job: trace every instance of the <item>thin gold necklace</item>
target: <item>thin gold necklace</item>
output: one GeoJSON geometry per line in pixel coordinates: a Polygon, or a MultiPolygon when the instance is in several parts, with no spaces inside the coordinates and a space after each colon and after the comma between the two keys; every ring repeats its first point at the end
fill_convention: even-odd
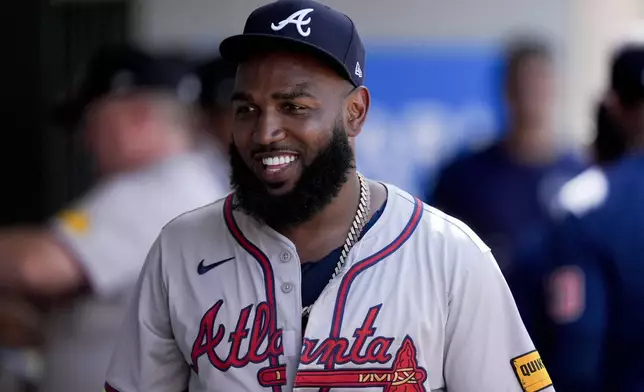
{"type": "MultiPolygon", "coordinates": [[[[368,184],[363,175],[358,172],[357,174],[360,185],[360,196],[357,210],[342,248],[341,254],[335,268],[334,272],[330,278],[329,283],[340,273],[346,261],[347,256],[352,248],[358,240],[367,222],[370,211],[370,192],[368,184]]],[[[302,308],[302,319],[303,331],[311,309],[311,305],[302,308]]]]}

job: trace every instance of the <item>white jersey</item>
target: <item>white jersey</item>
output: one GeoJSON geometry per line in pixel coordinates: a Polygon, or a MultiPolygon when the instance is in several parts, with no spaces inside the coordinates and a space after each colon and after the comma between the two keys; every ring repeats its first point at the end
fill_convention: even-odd
{"type": "Polygon", "coordinates": [[[107,375],[107,392],[180,392],[329,391],[418,391],[483,392],[553,391],[550,378],[524,327],[506,283],[490,251],[468,227],[388,184],[388,199],[382,215],[353,248],[341,273],[327,286],[313,306],[306,329],[302,332],[300,260],[292,241],[231,207],[233,196],[181,216],[167,224],[151,249],[137,287],[137,297],[127,317],[107,375]]]}
{"type": "Polygon", "coordinates": [[[53,229],[60,242],[75,256],[89,281],[91,292],[74,300],[64,308],[53,309],[51,322],[47,325],[47,343],[43,357],[45,366],[40,392],[84,392],[101,390],[115,341],[147,252],[164,225],[179,214],[211,203],[228,193],[227,179],[214,176],[212,171],[213,157],[204,152],[195,152],[173,157],[162,163],[140,171],[119,175],[100,184],[66,211],[58,215],[52,222],[53,229]]]}

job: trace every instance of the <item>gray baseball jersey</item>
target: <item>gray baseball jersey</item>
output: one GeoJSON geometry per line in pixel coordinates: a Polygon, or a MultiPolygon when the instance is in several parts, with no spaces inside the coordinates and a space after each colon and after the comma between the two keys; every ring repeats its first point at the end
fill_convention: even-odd
{"type": "Polygon", "coordinates": [[[62,309],[55,309],[47,328],[47,343],[44,354],[45,371],[40,392],[57,391],[82,392],[101,390],[117,333],[123,320],[132,291],[149,248],[164,225],[179,214],[211,203],[228,193],[227,178],[215,178],[211,165],[216,164],[207,150],[178,156],[144,170],[117,176],[100,184],[67,210],[53,218],[52,227],[59,240],[73,254],[84,270],[92,289],[91,294],[79,297],[62,309]]]}
{"type": "Polygon", "coordinates": [[[313,306],[305,331],[301,331],[301,265],[294,245],[287,238],[232,208],[232,196],[174,219],[162,231],[152,247],[137,286],[137,296],[126,319],[107,374],[106,392],[292,391],[446,391],[454,392],[487,391],[553,391],[550,378],[524,327],[506,283],[490,251],[467,226],[426,205],[394,186],[387,185],[388,199],[382,215],[353,248],[341,273],[328,285],[313,306]]]}

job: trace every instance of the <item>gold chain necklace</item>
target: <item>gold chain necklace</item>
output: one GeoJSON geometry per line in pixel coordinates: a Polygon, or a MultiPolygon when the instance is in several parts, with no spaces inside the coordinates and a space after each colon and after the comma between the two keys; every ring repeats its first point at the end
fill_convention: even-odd
{"type": "MultiPolygon", "coordinates": [[[[340,273],[346,261],[346,259],[351,249],[359,239],[362,231],[367,222],[370,210],[370,192],[368,184],[365,178],[359,172],[357,174],[360,184],[360,196],[357,210],[342,248],[341,254],[331,278],[330,277],[329,283],[340,273]]],[[[308,318],[312,305],[310,305],[302,308],[303,327],[305,324],[306,318],[308,318]]]]}

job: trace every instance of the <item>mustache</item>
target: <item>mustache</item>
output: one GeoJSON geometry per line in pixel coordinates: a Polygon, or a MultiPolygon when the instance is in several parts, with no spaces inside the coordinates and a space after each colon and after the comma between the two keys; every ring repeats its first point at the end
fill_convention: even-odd
{"type": "MultiPolygon", "coordinates": [[[[317,151],[308,164],[303,164],[302,173],[294,186],[288,193],[278,196],[274,196],[267,191],[267,187],[256,176],[254,172],[245,162],[233,141],[230,146],[230,159],[231,171],[230,184],[236,195],[235,207],[250,215],[259,221],[274,228],[292,227],[308,220],[332,201],[348,178],[348,170],[354,167],[354,156],[346,134],[341,128],[335,128],[331,140],[317,151]]],[[[293,152],[297,143],[296,139],[269,144],[251,144],[247,150],[259,154],[273,153],[286,149],[293,152]]],[[[301,150],[305,146],[298,145],[301,150]]]]}

